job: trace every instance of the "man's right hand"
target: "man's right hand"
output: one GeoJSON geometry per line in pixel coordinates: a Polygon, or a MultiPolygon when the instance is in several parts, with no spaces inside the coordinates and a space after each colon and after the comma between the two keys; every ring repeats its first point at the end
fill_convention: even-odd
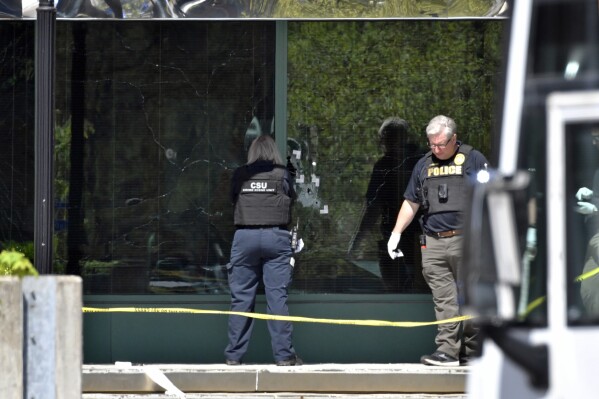
{"type": "Polygon", "coordinates": [[[593,191],[586,187],[581,187],[577,192],[575,196],[578,201],[581,201],[590,199],[593,194],[593,191]]]}
{"type": "Polygon", "coordinates": [[[388,252],[391,259],[395,259],[398,257],[402,257],[404,256],[402,251],[398,248],[397,249],[401,236],[401,234],[392,232],[389,240],[387,244],[388,252]]]}
{"type": "Polygon", "coordinates": [[[597,207],[593,204],[589,202],[578,202],[578,208],[575,209],[575,211],[581,214],[586,215],[591,215],[597,212],[597,207]]]}

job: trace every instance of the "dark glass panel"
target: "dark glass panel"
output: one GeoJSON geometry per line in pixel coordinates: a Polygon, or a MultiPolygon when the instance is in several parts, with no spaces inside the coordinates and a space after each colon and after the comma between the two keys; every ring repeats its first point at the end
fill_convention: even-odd
{"type": "MultiPolygon", "coordinates": [[[[270,134],[274,115],[275,47],[275,22],[143,21],[139,22],[61,21],[57,25],[55,188],[56,199],[55,272],[83,274],[86,293],[218,293],[227,291],[225,268],[234,228],[228,193],[231,170],[245,162],[247,144],[259,129],[270,134]]],[[[410,122],[409,141],[417,155],[425,142],[424,128],[432,116],[445,112],[457,120],[460,138],[489,155],[493,125],[494,79],[498,69],[502,21],[361,21],[288,23],[288,150],[301,178],[296,185],[300,197],[294,209],[306,247],[298,256],[293,289],[301,292],[384,293],[389,281],[381,277],[379,242],[383,246],[387,238],[377,219],[352,257],[346,252],[360,218],[373,166],[382,155],[377,129],[385,118],[396,114],[410,122]]],[[[4,147],[2,184],[12,189],[3,199],[2,241],[15,240],[23,244],[32,241],[33,91],[33,21],[3,22],[2,46],[12,61],[3,63],[2,101],[12,110],[1,117],[8,145],[4,147]]],[[[409,278],[395,275],[393,292],[422,292],[427,290],[420,276],[417,247],[409,278]]],[[[388,210],[384,220],[392,224],[397,210],[388,210]]],[[[404,188],[396,187],[391,195],[399,202],[404,188]]]]}

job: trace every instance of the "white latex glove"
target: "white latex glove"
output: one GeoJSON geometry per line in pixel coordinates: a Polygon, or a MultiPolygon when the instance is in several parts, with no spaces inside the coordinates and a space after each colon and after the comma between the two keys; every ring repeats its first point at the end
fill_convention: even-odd
{"type": "Polygon", "coordinates": [[[574,210],[579,213],[584,215],[588,215],[596,213],[598,209],[595,205],[589,202],[578,202],[578,206],[579,207],[574,210]]]}
{"type": "Polygon", "coordinates": [[[525,250],[523,254],[523,261],[527,260],[526,261],[525,265],[529,265],[531,261],[535,259],[537,252],[537,233],[536,228],[532,226],[528,228],[526,236],[526,246],[525,250]]]}
{"type": "Polygon", "coordinates": [[[294,253],[298,253],[301,252],[305,245],[304,244],[303,239],[300,238],[297,243],[297,246],[294,252],[294,253]]]}
{"type": "Polygon", "coordinates": [[[593,194],[593,191],[586,187],[581,187],[577,192],[575,196],[578,201],[586,200],[590,199],[593,194]]]}
{"type": "Polygon", "coordinates": [[[527,231],[526,241],[526,245],[527,249],[531,250],[536,249],[537,241],[536,227],[529,227],[527,231]]]}
{"type": "Polygon", "coordinates": [[[388,252],[391,259],[397,259],[395,258],[404,256],[402,251],[398,248],[397,247],[399,243],[401,235],[400,233],[396,233],[392,232],[389,240],[387,244],[388,252]]]}

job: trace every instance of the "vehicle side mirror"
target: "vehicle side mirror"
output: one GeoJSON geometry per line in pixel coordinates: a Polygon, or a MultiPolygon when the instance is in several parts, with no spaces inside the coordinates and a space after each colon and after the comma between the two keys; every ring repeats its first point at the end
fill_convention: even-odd
{"type": "Polygon", "coordinates": [[[516,320],[518,312],[518,298],[523,276],[521,262],[528,223],[528,190],[530,182],[529,172],[518,172],[513,176],[507,177],[492,173],[488,173],[485,179],[478,179],[472,190],[472,203],[465,222],[463,299],[468,313],[477,317],[478,324],[485,324],[516,320]]]}

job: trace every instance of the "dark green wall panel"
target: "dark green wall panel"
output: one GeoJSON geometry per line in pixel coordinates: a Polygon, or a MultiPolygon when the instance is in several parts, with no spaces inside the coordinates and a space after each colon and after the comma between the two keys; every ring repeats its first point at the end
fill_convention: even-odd
{"type": "MultiPolygon", "coordinates": [[[[206,364],[223,362],[223,351],[227,341],[227,315],[155,313],[86,313],[84,319],[84,362],[88,364],[127,361],[135,363],[195,363],[206,364]]],[[[405,328],[341,325],[295,322],[294,327],[294,346],[307,363],[389,363],[418,362],[421,355],[434,351],[435,326],[405,328]]],[[[318,318],[402,321],[434,321],[433,305],[430,296],[424,295],[305,295],[290,300],[291,315],[318,318]]],[[[228,310],[228,297],[218,296],[201,302],[197,297],[153,296],[87,296],[84,300],[88,307],[174,307],[219,310],[228,310]]],[[[248,363],[273,363],[269,338],[265,320],[257,320],[249,350],[244,360],[248,363]]],[[[260,296],[257,311],[264,312],[264,298],[260,296]]]]}

